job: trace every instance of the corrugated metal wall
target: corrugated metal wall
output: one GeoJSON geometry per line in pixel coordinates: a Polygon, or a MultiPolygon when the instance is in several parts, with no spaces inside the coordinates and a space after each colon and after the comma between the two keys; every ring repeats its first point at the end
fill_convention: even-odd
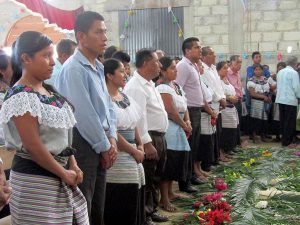
{"type": "MultiPolygon", "coordinates": [[[[132,16],[128,16],[128,11],[119,11],[119,31],[120,35],[124,34],[125,38],[120,39],[120,47],[125,50],[132,58],[134,62],[135,53],[142,48],[148,48],[161,49],[166,52],[167,55],[173,57],[182,55],[181,48],[182,43],[183,39],[178,36],[178,25],[173,23],[173,18],[171,13],[169,13],[167,8],[161,8],[159,9],[154,9],[134,10],[134,14],[132,16]],[[128,26],[126,29],[125,22],[128,19],[128,26]]],[[[183,23],[183,7],[178,7],[176,8],[172,8],[172,10],[183,30],[184,30],[183,23]]]]}

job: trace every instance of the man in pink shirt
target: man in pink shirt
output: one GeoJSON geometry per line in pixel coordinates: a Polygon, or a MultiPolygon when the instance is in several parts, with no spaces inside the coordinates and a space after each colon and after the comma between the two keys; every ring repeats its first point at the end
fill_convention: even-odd
{"type": "Polygon", "coordinates": [[[241,142],[241,135],[240,128],[242,113],[242,99],[243,95],[242,90],[242,85],[240,73],[239,71],[240,71],[242,63],[242,58],[238,55],[232,55],[230,58],[230,60],[227,77],[230,83],[230,84],[234,86],[236,92],[236,96],[237,96],[239,100],[238,101],[235,105],[236,109],[237,109],[239,118],[239,122],[237,136],[237,144],[241,146],[242,147],[246,145],[246,142],[241,142]]]}

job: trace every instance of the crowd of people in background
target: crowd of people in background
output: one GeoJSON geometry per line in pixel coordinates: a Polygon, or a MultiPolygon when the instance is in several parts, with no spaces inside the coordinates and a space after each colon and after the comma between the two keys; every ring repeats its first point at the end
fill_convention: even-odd
{"type": "Polygon", "coordinates": [[[28,31],[20,35],[14,44],[12,57],[0,51],[0,93],[1,103],[0,120],[2,124],[1,137],[7,148],[16,150],[10,173],[10,187],[5,179],[3,171],[0,167],[0,207],[4,207],[9,202],[12,224],[41,224],[148,225],[168,221],[168,217],[157,212],[159,208],[172,213],[178,210],[171,202],[183,196],[173,191],[174,181],[178,182],[180,192],[192,193],[198,191],[193,186],[207,183],[214,169],[221,163],[230,162],[234,154],[247,145],[247,140],[241,138],[242,134],[247,135],[255,143],[271,141],[281,141],[282,146],[294,147],[297,141],[296,130],[297,108],[300,97],[300,66],[295,56],[289,56],[286,61],[278,63],[276,73],[271,74],[267,65],[261,65],[261,55],[258,51],[252,54],[253,65],[247,67],[246,82],[242,82],[241,73],[242,59],[241,55],[233,55],[226,61],[217,62],[213,47],[202,45],[197,37],[186,38],[182,44],[182,57],[171,57],[161,50],[141,49],[135,55],[135,70],[132,74],[131,59],[127,53],[114,46],[107,47],[107,29],[103,17],[96,12],[86,11],[78,16],[75,23],[76,42],[65,38],[57,44],[57,59],[53,59],[54,49],[52,41],[40,32],[28,31]]]}

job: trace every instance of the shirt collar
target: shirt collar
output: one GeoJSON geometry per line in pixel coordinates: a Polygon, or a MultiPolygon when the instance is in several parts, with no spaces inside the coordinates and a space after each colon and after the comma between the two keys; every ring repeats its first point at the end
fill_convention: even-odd
{"type": "Polygon", "coordinates": [[[194,65],[189,59],[184,56],[183,56],[182,60],[190,65],[194,66],[192,65],[194,65]]]}
{"type": "Polygon", "coordinates": [[[213,69],[212,65],[213,66],[212,64],[210,67],[205,63],[202,61],[202,62],[204,69],[213,69]]]}
{"type": "Polygon", "coordinates": [[[154,84],[152,80],[149,81],[147,80],[142,76],[137,72],[139,71],[135,71],[134,73],[134,77],[135,75],[139,81],[142,85],[147,85],[145,84],[153,85],[154,84]]]}
{"type": "Polygon", "coordinates": [[[91,64],[88,60],[78,49],[79,48],[76,48],[74,54],[74,58],[78,60],[81,64],[89,66],[95,71],[97,71],[97,67],[98,68],[102,70],[104,69],[103,66],[103,65],[97,58],[96,61],[96,69],[95,66],[91,64]]]}

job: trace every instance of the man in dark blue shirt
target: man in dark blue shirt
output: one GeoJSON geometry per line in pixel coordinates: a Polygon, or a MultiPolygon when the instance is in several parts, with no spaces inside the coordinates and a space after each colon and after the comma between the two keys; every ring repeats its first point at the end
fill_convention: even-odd
{"type": "MultiPolygon", "coordinates": [[[[256,51],[252,53],[252,56],[253,64],[261,64],[261,56],[260,52],[256,51]]],[[[247,79],[252,78],[254,74],[254,72],[253,65],[247,68],[247,79]]],[[[264,68],[263,71],[263,75],[268,78],[269,76],[270,78],[270,73],[268,69],[266,68],[264,68]]]]}

